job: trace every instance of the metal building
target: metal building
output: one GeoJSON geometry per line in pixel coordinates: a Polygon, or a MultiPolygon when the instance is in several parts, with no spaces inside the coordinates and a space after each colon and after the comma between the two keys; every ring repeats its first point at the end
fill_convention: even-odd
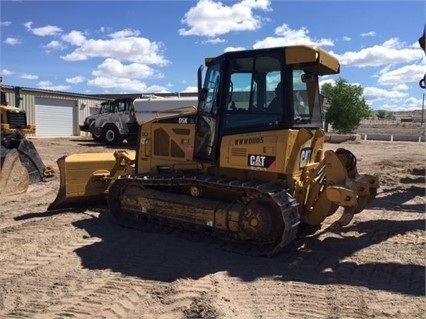
{"type": "MultiPolygon", "coordinates": [[[[8,104],[12,106],[17,106],[25,110],[27,114],[27,123],[36,125],[36,137],[55,137],[82,136],[88,135],[88,132],[80,132],[79,126],[83,124],[86,117],[97,112],[102,102],[119,98],[129,97],[135,99],[141,96],[141,93],[125,94],[102,94],[90,95],[38,89],[5,85],[1,85],[1,91],[5,93],[8,104]]],[[[197,93],[161,93],[156,95],[165,97],[178,95],[185,96],[197,96],[197,93]]]]}
{"type": "MultiPolygon", "coordinates": [[[[5,93],[7,103],[12,106],[16,106],[25,110],[27,114],[27,123],[36,125],[36,137],[61,137],[76,136],[80,135],[79,125],[83,123],[85,117],[95,112],[102,102],[110,99],[107,98],[95,97],[88,95],[36,89],[15,87],[2,85],[0,90],[5,93]]],[[[82,135],[87,133],[82,132],[82,135]]]]}

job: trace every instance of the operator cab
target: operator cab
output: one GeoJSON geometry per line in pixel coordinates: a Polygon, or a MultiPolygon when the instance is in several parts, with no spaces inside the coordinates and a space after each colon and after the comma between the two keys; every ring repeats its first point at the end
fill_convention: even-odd
{"type": "MultiPolygon", "coordinates": [[[[322,127],[321,102],[318,83],[318,75],[339,73],[339,63],[335,58],[317,47],[305,46],[291,46],[257,50],[228,52],[216,58],[206,60],[207,69],[203,87],[199,83],[199,99],[195,153],[195,157],[202,160],[216,161],[218,157],[221,137],[227,135],[269,130],[308,128],[316,129],[322,127]]],[[[199,69],[199,82],[201,77],[199,69]]]]}

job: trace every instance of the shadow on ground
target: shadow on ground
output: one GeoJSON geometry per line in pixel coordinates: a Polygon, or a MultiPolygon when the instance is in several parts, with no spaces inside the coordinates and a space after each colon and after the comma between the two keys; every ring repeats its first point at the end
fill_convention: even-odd
{"type": "MultiPolygon", "coordinates": [[[[88,219],[76,222],[74,226],[84,229],[93,237],[99,237],[103,241],[75,250],[81,258],[83,266],[89,269],[109,269],[130,276],[136,276],[146,280],[170,282],[180,278],[199,278],[225,270],[230,276],[237,277],[245,281],[252,281],[263,276],[285,281],[297,281],[320,285],[329,284],[342,284],[418,296],[425,295],[425,266],[413,264],[406,264],[383,260],[376,262],[377,256],[371,255],[364,264],[352,261],[349,257],[365,248],[382,242],[392,237],[424,229],[424,219],[404,221],[374,220],[346,227],[338,232],[330,231],[334,235],[321,240],[316,236],[299,238],[284,251],[273,258],[244,256],[228,252],[226,245],[208,236],[203,237],[186,231],[180,231],[154,226],[144,232],[123,228],[117,225],[111,216],[106,211],[101,213],[99,219],[88,219]],[[354,237],[349,234],[354,231],[359,232],[362,236],[354,237]]],[[[402,247],[394,244],[385,244],[383,249],[389,249],[389,257],[402,247]]]]}

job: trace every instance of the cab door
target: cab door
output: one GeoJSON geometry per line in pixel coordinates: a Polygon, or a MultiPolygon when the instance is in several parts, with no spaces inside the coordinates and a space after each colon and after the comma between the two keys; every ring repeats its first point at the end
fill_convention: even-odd
{"type": "Polygon", "coordinates": [[[217,160],[218,155],[217,142],[218,144],[217,119],[219,111],[221,95],[221,90],[220,90],[222,78],[220,70],[220,64],[218,63],[209,67],[206,74],[204,85],[201,91],[198,104],[198,113],[196,125],[196,134],[194,156],[195,158],[213,162],[217,160]]]}

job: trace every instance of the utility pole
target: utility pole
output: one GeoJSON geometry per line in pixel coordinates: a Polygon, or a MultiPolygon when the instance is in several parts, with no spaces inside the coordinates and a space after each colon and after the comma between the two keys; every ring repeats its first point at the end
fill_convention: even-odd
{"type": "Polygon", "coordinates": [[[424,123],[424,109],[425,97],[425,93],[423,93],[422,108],[421,124],[422,126],[424,123]]]}

